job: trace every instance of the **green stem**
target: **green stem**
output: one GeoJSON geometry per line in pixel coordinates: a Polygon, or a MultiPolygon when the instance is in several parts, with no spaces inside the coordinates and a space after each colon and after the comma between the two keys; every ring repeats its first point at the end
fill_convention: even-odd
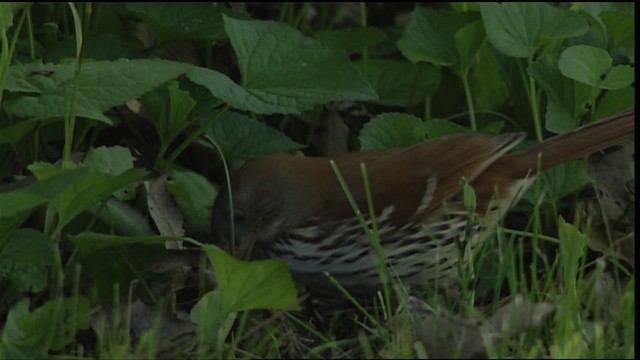
{"type": "MultiPolygon", "coordinates": [[[[528,78],[529,79],[528,83],[529,87],[528,92],[530,105],[531,107],[533,118],[536,133],[536,137],[539,142],[543,141],[542,123],[540,118],[539,109],[539,101],[536,90],[535,81],[530,75],[528,78]]],[[[530,56],[528,62],[529,68],[532,63],[532,59],[530,56]]]]}
{"type": "Polygon", "coordinates": [[[1,29],[0,28],[2,44],[2,50],[0,56],[0,105],[1,107],[4,90],[4,86],[12,57],[15,51],[16,44],[23,25],[29,13],[30,5],[24,9],[22,14],[16,26],[15,31],[11,40],[11,44],[10,47],[5,27],[1,29]]]}
{"type": "MultiPolygon", "coordinates": [[[[364,47],[361,54],[362,58],[362,74],[365,79],[368,79],[368,62],[369,58],[368,51],[368,47],[364,47]]],[[[360,2],[360,24],[362,28],[367,28],[367,19],[366,2],[360,2]]]]}
{"type": "Polygon", "coordinates": [[[218,113],[212,116],[207,120],[203,126],[198,127],[196,131],[191,132],[187,139],[184,140],[171,154],[162,166],[163,170],[169,166],[174,163],[178,156],[181,155],[184,150],[201,136],[207,128],[213,124],[215,120],[216,120],[229,109],[229,105],[225,105],[218,113]]]}
{"type": "Polygon", "coordinates": [[[471,89],[468,79],[468,71],[465,71],[461,77],[466,97],[467,105],[469,111],[470,125],[472,131],[477,131],[477,123],[475,113],[471,89]]]}
{"type": "Polygon", "coordinates": [[[36,57],[35,52],[35,42],[33,32],[33,26],[31,18],[30,12],[31,11],[25,10],[25,11],[27,15],[27,30],[28,32],[29,42],[30,58],[34,61],[36,57]]]}
{"type": "MultiPolygon", "coordinates": [[[[303,20],[306,20],[306,15],[308,12],[309,7],[309,3],[305,2],[304,2],[300,10],[297,14],[293,22],[293,27],[297,29],[299,28],[300,24],[303,20]]],[[[306,21],[304,25],[307,25],[306,21]]]]}
{"type": "MultiPolygon", "coordinates": [[[[376,219],[377,218],[373,204],[373,200],[371,194],[371,190],[365,163],[361,163],[360,166],[364,184],[365,193],[367,197],[367,202],[369,214],[371,221],[371,231],[367,234],[373,247],[379,262],[378,271],[379,271],[379,275],[383,285],[383,292],[387,311],[390,311],[391,307],[390,297],[390,293],[388,277],[386,266],[384,250],[380,242],[376,219]]],[[[384,314],[390,316],[389,312],[384,314]]]]}
{"type": "MultiPolygon", "coordinates": [[[[76,56],[76,67],[74,75],[70,110],[68,115],[65,120],[65,141],[63,153],[63,167],[68,169],[73,141],[73,137],[75,125],[77,109],[77,103],[80,85],[80,79],[83,55],[86,42],[86,36],[83,37],[82,21],[73,3],[68,3],[73,16],[76,34],[76,43],[77,47],[76,56]]],[[[89,26],[91,13],[91,3],[86,3],[85,10],[84,32],[86,35],[89,26]]]]}

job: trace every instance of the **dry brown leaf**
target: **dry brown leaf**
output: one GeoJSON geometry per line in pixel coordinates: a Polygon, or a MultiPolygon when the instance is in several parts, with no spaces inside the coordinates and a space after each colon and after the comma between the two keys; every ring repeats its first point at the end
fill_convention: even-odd
{"type": "MultiPolygon", "coordinates": [[[[167,188],[167,174],[163,174],[144,181],[145,188],[147,192],[147,203],[150,214],[161,235],[170,236],[182,237],[185,232],[183,226],[183,217],[175,201],[171,196],[167,188]]],[[[166,247],[169,249],[174,249],[181,248],[181,242],[167,242],[166,247]]]]}

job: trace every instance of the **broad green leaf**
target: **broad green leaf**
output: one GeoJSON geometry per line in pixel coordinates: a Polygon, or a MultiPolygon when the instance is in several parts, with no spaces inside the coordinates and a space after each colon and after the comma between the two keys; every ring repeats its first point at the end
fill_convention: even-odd
{"type": "Polygon", "coordinates": [[[459,59],[458,51],[456,47],[455,34],[460,29],[478,18],[477,14],[469,12],[461,13],[456,13],[449,11],[439,10],[435,10],[418,6],[414,11],[403,35],[398,42],[398,47],[404,56],[414,63],[421,61],[426,61],[438,65],[448,66],[457,63],[459,59]]]}
{"type": "Polygon", "coordinates": [[[560,249],[561,266],[563,273],[563,279],[569,293],[576,293],[575,283],[577,278],[578,269],[580,265],[580,259],[586,255],[588,241],[588,237],[580,232],[575,226],[566,222],[561,216],[558,225],[560,249]]]}
{"type": "Polygon", "coordinates": [[[223,26],[222,14],[232,14],[222,3],[207,2],[190,4],[165,2],[133,2],[124,4],[129,10],[144,20],[147,25],[151,28],[159,44],[163,44],[174,41],[183,40],[190,40],[206,42],[223,41],[227,39],[223,26]]]}
{"type": "MultiPolygon", "coordinates": [[[[113,198],[109,198],[104,203],[97,203],[86,209],[86,216],[96,218],[95,230],[100,231],[100,224],[103,224],[109,228],[109,233],[128,236],[144,236],[157,234],[157,230],[150,224],[148,213],[140,209],[134,205],[117,199],[117,191],[113,198]]],[[[86,227],[81,227],[82,231],[86,230],[86,227]]]]}
{"type": "Polygon", "coordinates": [[[224,75],[210,69],[198,68],[188,73],[188,78],[198,84],[205,86],[214,95],[235,108],[259,114],[281,113],[286,114],[298,114],[317,105],[340,100],[370,100],[378,98],[376,94],[343,54],[326,48],[287,25],[269,21],[245,21],[224,17],[225,28],[229,36],[238,59],[238,65],[242,78],[240,86],[224,75]]]}
{"type": "Polygon", "coordinates": [[[48,283],[49,277],[48,269],[56,264],[54,262],[53,241],[37,230],[26,228],[28,229],[20,229],[13,233],[5,245],[0,248],[0,280],[4,284],[3,288],[6,297],[8,291],[14,291],[16,296],[22,292],[28,291],[37,292],[42,291],[48,283]]]}
{"type": "Polygon", "coordinates": [[[220,289],[208,292],[202,296],[199,300],[193,307],[190,313],[191,321],[198,325],[197,330],[202,342],[210,344],[214,346],[224,339],[219,339],[223,323],[226,319],[233,318],[233,314],[225,313],[223,307],[223,297],[220,289]]]}
{"type": "Polygon", "coordinates": [[[49,301],[42,306],[34,310],[15,319],[15,324],[22,336],[10,340],[14,343],[18,343],[30,347],[38,348],[47,345],[47,340],[51,331],[55,333],[51,346],[51,350],[60,351],[67,345],[74,341],[77,331],[89,328],[90,320],[90,304],[88,299],[81,296],[76,297],[49,301]]]}
{"type": "MultiPolygon", "coordinates": [[[[634,8],[633,3],[609,2],[583,2],[581,3],[575,3],[573,8],[577,8],[583,16],[587,19],[589,23],[598,33],[603,44],[608,44],[612,38],[613,34],[611,34],[613,27],[605,25],[602,13],[606,11],[610,11],[618,13],[629,14],[634,14],[634,8]]],[[[610,45],[606,47],[610,49],[610,45]]],[[[622,19],[618,19],[620,20],[625,21],[622,19]]]]}
{"type": "Polygon", "coordinates": [[[161,243],[168,241],[190,241],[186,238],[167,236],[124,236],[105,234],[90,232],[84,232],[79,234],[69,236],[70,241],[76,245],[83,253],[87,253],[99,251],[110,248],[140,244],[161,243]]]}
{"type": "Polygon", "coordinates": [[[448,135],[466,133],[472,132],[471,130],[451,121],[442,119],[432,119],[420,124],[414,131],[413,137],[419,141],[422,141],[436,138],[448,135]]]}
{"type": "Polygon", "coordinates": [[[633,68],[627,65],[621,65],[611,68],[612,60],[608,53],[602,49],[584,45],[578,45],[567,48],[563,51],[558,62],[558,66],[563,75],[575,80],[597,88],[608,89],[619,89],[627,87],[633,83],[635,76],[633,68]]]}
{"type": "Polygon", "coordinates": [[[596,109],[591,118],[595,120],[604,118],[635,106],[635,88],[630,86],[625,88],[617,90],[610,90],[605,93],[597,104],[596,109]]]}
{"type": "Polygon", "coordinates": [[[206,132],[221,148],[226,157],[236,159],[250,159],[268,155],[277,152],[286,152],[303,148],[304,146],[293,141],[282,133],[262,123],[241,114],[229,111],[223,114],[206,132]]]}
{"type": "Polygon", "coordinates": [[[558,62],[558,66],[563,75],[575,80],[595,87],[599,87],[602,81],[601,76],[605,71],[609,69],[612,63],[612,59],[605,50],[585,45],[578,45],[567,48],[563,51],[558,62]]]}
{"type": "Polygon", "coordinates": [[[286,261],[276,260],[262,260],[247,262],[237,260],[220,249],[211,245],[204,245],[203,247],[213,265],[216,278],[223,297],[223,312],[227,313],[243,311],[254,309],[272,309],[295,310],[299,309],[297,302],[297,292],[286,261]]]}
{"type": "MultiPolygon", "coordinates": [[[[102,173],[94,170],[90,170],[82,173],[78,179],[72,183],[66,189],[55,195],[53,202],[58,214],[59,219],[58,226],[59,229],[65,225],[80,213],[99,201],[108,197],[116,191],[132,183],[147,174],[147,171],[142,169],[130,169],[117,176],[102,173]]],[[[77,170],[65,170],[41,164],[33,164],[28,167],[34,174],[38,178],[46,178],[68,172],[72,172],[77,170]]]]}
{"type": "Polygon", "coordinates": [[[470,80],[474,102],[476,106],[477,111],[484,110],[493,110],[498,108],[504,104],[509,98],[511,94],[506,80],[502,70],[495,57],[491,46],[485,41],[484,45],[480,48],[473,67],[480,70],[471,72],[470,80]]]}
{"type": "Polygon", "coordinates": [[[632,53],[635,47],[635,17],[633,13],[626,13],[618,11],[601,11],[600,17],[605,25],[608,32],[611,38],[612,43],[610,49],[613,54],[620,46],[629,46],[632,53]]]}
{"type": "Polygon", "coordinates": [[[206,234],[210,233],[211,208],[218,190],[203,176],[193,171],[174,169],[170,174],[170,179],[167,184],[168,190],[174,197],[184,216],[188,229],[202,234],[206,234]]]}
{"type": "Polygon", "coordinates": [[[370,28],[359,28],[344,30],[322,30],[314,33],[314,39],[319,43],[328,48],[336,50],[341,50],[350,55],[367,47],[375,45],[384,41],[387,37],[384,32],[376,28],[368,27],[370,28]]]}
{"type": "MultiPolygon", "coordinates": [[[[130,60],[123,59],[114,61],[88,62],[82,65],[77,111],[78,116],[100,121],[111,124],[111,120],[102,113],[108,109],[137,97],[184,73],[193,68],[192,65],[163,60],[130,60]]],[[[16,96],[6,99],[3,104],[7,112],[20,117],[40,119],[62,118],[67,114],[75,67],[71,64],[61,64],[57,65],[32,63],[23,65],[10,66],[6,87],[9,92],[29,93],[29,96],[16,96]]]]}
{"type": "MultiPolygon", "coordinates": [[[[575,192],[591,182],[591,178],[583,164],[578,161],[572,161],[555,167],[546,171],[542,174],[543,187],[548,191],[548,197],[554,201],[558,201],[564,197],[575,192]]],[[[544,161],[544,156],[542,160],[544,161]]]]}
{"type": "Polygon", "coordinates": [[[608,72],[602,82],[601,81],[600,87],[606,89],[612,89],[612,90],[625,88],[629,86],[635,82],[635,72],[634,68],[628,65],[619,65],[610,70],[609,74],[608,72]]]}
{"type": "Polygon", "coordinates": [[[22,140],[24,136],[32,131],[34,127],[38,125],[42,125],[42,122],[33,120],[29,120],[25,121],[21,121],[3,128],[0,128],[0,144],[6,143],[7,144],[15,144],[22,140]]]}
{"type": "Polygon", "coordinates": [[[2,2],[4,3],[0,3],[0,30],[5,30],[9,28],[13,25],[14,5],[10,3],[6,3],[2,2]]]}
{"type": "Polygon", "coordinates": [[[360,133],[359,138],[361,150],[382,149],[382,148],[399,147],[412,145],[418,142],[413,136],[414,129],[422,124],[421,120],[413,115],[400,113],[385,113],[377,116],[365,125],[360,133]]]}
{"type": "MultiPolygon", "coordinates": [[[[425,63],[412,64],[406,61],[379,59],[370,59],[368,65],[368,79],[379,96],[378,100],[372,102],[388,106],[407,107],[423,102],[426,97],[432,95],[436,90],[440,84],[441,77],[440,73],[440,69],[432,65],[425,63]]],[[[362,68],[362,61],[353,62],[357,67],[362,68]]]]}
{"type": "Polygon", "coordinates": [[[556,54],[548,54],[539,57],[527,70],[529,75],[533,77],[538,84],[543,88],[548,97],[547,110],[545,128],[550,131],[556,133],[561,133],[574,129],[581,116],[585,113],[587,104],[595,99],[598,90],[591,87],[574,81],[568,78],[563,76],[558,67],[559,56],[556,54]]]}
{"type": "Polygon", "coordinates": [[[561,39],[583,35],[587,30],[587,23],[581,16],[574,12],[544,3],[531,3],[520,2],[516,3],[481,3],[481,11],[488,39],[498,50],[507,55],[514,57],[532,57],[546,39],[561,39]]]}
{"type": "Polygon", "coordinates": [[[133,168],[134,163],[134,159],[129,149],[121,146],[108,147],[102,146],[97,148],[90,148],[85,157],[82,163],[95,170],[102,173],[116,176],[121,174],[127,170],[133,168]]]}
{"type": "Polygon", "coordinates": [[[22,224],[35,209],[45,205],[50,201],[84,176],[89,170],[85,168],[79,168],[61,173],[43,180],[37,181],[27,186],[11,192],[5,193],[0,193],[0,245],[2,245],[11,234],[16,229],[22,224]]]}
{"type": "Polygon", "coordinates": [[[196,105],[195,100],[191,98],[189,92],[184,90],[180,89],[178,81],[173,80],[165,87],[161,88],[149,93],[142,97],[142,102],[148,115],[149,120],[153,123],[160,137],[163,148],[167,148],[176,137],[180,136],[190,123],[190,113],[196,105]]]}
{"type": "MultiPolygon", "coordinates": [[[[90,148],[82,163],[99,172],[110,175],[117,176],[128,170],[133,168],[134,164],[134,159],[129,149],[121,146],[107,147],[90,148]]],[[[117,191],[112,195],[121,200],[132,200],[135,196],[135,184],[129,184],[124,188],[117,191]]]]}
{"type": "Polygon", "coordinates": [[[458,68],[461,74],[465,74],[472,65],[480,48],[484,42],[485,36],[483,25],[481,20],[477,20],[463,27],[455,33],[455,44],[458,52],[459,62],[458,68]]]}

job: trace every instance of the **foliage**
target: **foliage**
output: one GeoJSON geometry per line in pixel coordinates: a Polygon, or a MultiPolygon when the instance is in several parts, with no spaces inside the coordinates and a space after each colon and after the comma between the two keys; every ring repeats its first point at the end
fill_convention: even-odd
{"type": "MultiPolygon", "coordinates": [[[[326,129],[349,128],[346,137],[330,139],[350,151],[406,146],[447,134],[525,132],[533,142],[577,128],[586,116],[596,120],[635,105],[635,20],[633,3],[465,3],[407,6],[375,3],[0,3],[0,325],[0,358],[49,357],[53,355],[100,357],[237,357],[368,357],[422,356],[396,324],[388,329],[380,319],[392,316],[388,301],[335,318],[301,314],[298,293],[285,263],[268,260],[240,261],[209,244],[211,204],[228,173],[245,161],[279,152],[299,152],[319,156],[327,151],[318,139],[326,129]],[[176,244],[199,252],[173,253],[176,244]],[[347,109],[356,109],[358,104],[365,114],[349,114],[347,109]]],[[[588,252],[575,194],[591,181],[583,163],[573,162],[546,172],[514,211],[530,221],[514,230],[506,223],[475,260],[459,299],[428,288],[424,296],[469,318],[481,318],[475,304],[492,313],[504,297],[524,293],[533,301],[550,301],[559,306],[554,320],[491,351],[493,356],[634,357],[634,280],[625,288],[626,268],[618,261],[599,261],[593,278],[586,277],[588,252]],[[606,275],[616,279],[606,296],[618,295],[615,309],[603,310],[609,297],[594,295],[606,275]],[[484,261],[499,256],[506,261],[484,261]]],[[[466,184],[465,195],[472,204],[473,190],[466,184]]]]}

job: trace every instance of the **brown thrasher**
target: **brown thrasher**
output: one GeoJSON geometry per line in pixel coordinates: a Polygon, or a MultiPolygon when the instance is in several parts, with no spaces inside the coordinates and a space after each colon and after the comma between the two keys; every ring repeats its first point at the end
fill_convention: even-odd
{"type": "MultiPolygon", "coordinates": [[[[461,242],[473,250],[535,178],[539,153],[544,170],[618,143],[634,135],[635,109],[554,137],[521,151],[507,153],[524,139],[524,134],[506,134],[495,136],[471,134],[444,136],[409,147],[357,152],[333,158],[361,211],[367,213],[367,197],[363,184],[360,163],[366,164],[378,233],[390,275],[410,284],[433,280],[448,282],[456,277],[461,242]],[[476,194],[476,222],[469,231],[466,224],[470,214],[464,207],[460,181],[462,176],[468,180],[476,194]]],[[[332,287],[324,271],[330,274],[348,290],[363,293],[380,287],[381,283],[378,269],[379,259],[355,214],[330,164],[331,158],[300,157],[286,154],[277,154],[247,162],[231,175],[233,209],[227,192],[222,190],[216,199],[213,210],[213,230],[218,239],[231,240],[231,215],[234,223],[236,241],[245,241],[249,238],[265,249],[270,258],[287,260],[294,278],[312,287],[332,287]]],[[[371,219],[365,215],[367,226],[371,225],[371,219]]]]}

